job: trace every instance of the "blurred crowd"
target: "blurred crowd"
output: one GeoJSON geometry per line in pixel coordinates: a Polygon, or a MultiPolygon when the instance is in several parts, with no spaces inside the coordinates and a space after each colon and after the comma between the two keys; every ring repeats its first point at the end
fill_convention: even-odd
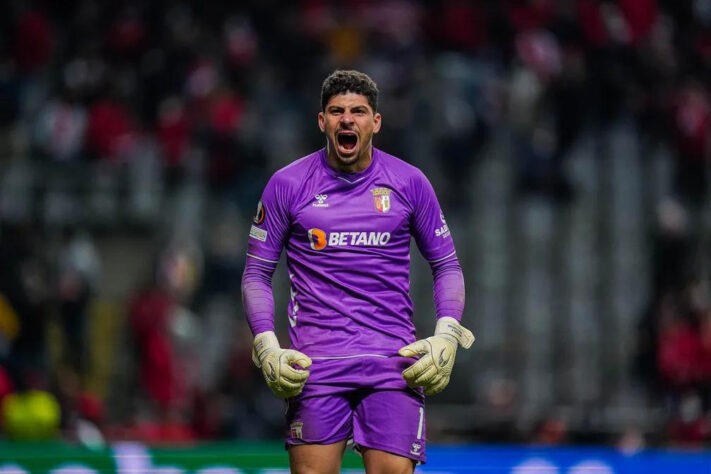
{"type": "Polygon", "coordinates": [[[380,87],[384,128],[376,145],[421,167],[438,183],[446,207],[461,216],[467,213],[468,181],[486,147],[505,130],[510,133],[515,174],[512,186],[522,195],[539,194],[558,206],[574,201],[576,190],[566,173],[565,162],[582,131],[591,128],[599,138],[621,117],[632,120],[648,155],[662,145],[673,155],[673,193],[660,208],[655,243],[652,301],[640,327],[638,370],[653,396],[670,405],[668,440],[707,443],[711,438],[711,314],[707,274],[698,256],[711,157],[711,0],[543,0],[359,1],[346,4],[324,0],[219,2],[74,0],[66,2],[2,0],[0,23],[0,164],[7,166],[25,160],[46,172],[27,200],[43,195],[44,205],[21,204],[21,193],[0,203],[0,394],[5,412],[24,411],[6,424],[6,434],[32,437],[17,427],[39,412],[56,411],[56,422],[67,439],[141,439],[156,441],[281,436],[281,404],[269,395],[249,359],[250,336],[240,317],[239,292],[245,224],[271,171],[324,145],[315,123],[321,79],[335,68],[356,68],[371,74],[380,87]],[[134,229],[136,223],[152,245],[150,271],[116,307],[123,323],[115,334],[124,370],[101,394],[87,382],[92,369],[89,339],[105,274],[96,236],[134,229]],[[190,198],[198,193],[208,219],[194,223],[190,198]],[[21,394],[33,394],[35,402],[17,402],[21,394]]]}

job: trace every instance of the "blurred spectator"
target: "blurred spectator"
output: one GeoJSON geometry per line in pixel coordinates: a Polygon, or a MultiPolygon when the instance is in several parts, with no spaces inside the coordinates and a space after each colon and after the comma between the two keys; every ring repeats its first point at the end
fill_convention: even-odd
{"type": "Polygon", "coordinates": [[[49,63],[55,41],[49,18],[40,10],[29,8],[21,13],[16,23],[13,41],[13,58],[20,71],[25,74],[35,73],[49,63]]]}
{"type": "Polygon", "coordinates": [[[534,432],[532,441],[537,444],[550,445],[559,445],[565,443],[567,440],[567,427],[565,421],[558,417],[550,417],[541,421],[540,421],[534,429],[534,432]]]}
{"type": "Polygon", "coordinates": [[[64,93],[56,99],[46,104],[39,112],[36,120],[34,136],[36,146],[41,153],[55,161],[74,161],[80,159],[84,150],[84,144],[87,121],[87,114],[85,108],[72,97],[70,91],[64,91],[64,93]]]}
{"type": "Polygon", "coordinates": [[[111,161],[124,161],[134,145],[136,129],[135,122],[128,109],[122,104],[112,99],[104,98],[94,103],[89,109],[87,125],[87,150],[93,158],[111,161]]]}
{"type": "Polygon", "coordinates": [[[47,264],[37,250],[29,228],[18,226],[4,226],[0,243],[0,266],[3,270],[0,274],[0,290],[16,313],[19,321],[19,333],[12,343],[7,366],[15,383],[20,389],[33,388],[47,388],[46,327],[49,305],[49,278],[47,264]]]}
{"type": "Polygon", "coordinates": [[[165,99],[161,102],[159,110],[157,135],[160,143],[164,165],[170,183],[173,183],[182,176],[190,145],[190,123],[184,105],[179,97],[172,96],[165,99]]]}
{"type": "Polygon", "coordinates": [[[98,253],[89,235],[81,232],[77,232],[71,228],[64,230],[63,240],[59,251],[57,265],[57,282],[58,314],[64,340],[64,362],[80,376],[84,375],[88,367],[88,305],[98,286],[101,272],[101,264],[98,253]]]}
{"type": "Polygon", "coordinates": [[[711,421],[704,414],[701,399],[698,394],[692,391],[688,391],[682,397],[678,406],[678,410],[668,427],[670,440],[675,444],[688,447],[701,446],[704,441],[708,440],[711,435],[711,421]]]}
{"type": "Polygon", "coordinates": [[[700,204],[708,191],[708,168],[711,161],[711,106],[709,102],[708,93],[702,85],[695,81],[688,81],[677,90],[674,100],[672,112],[673,122],[672,127],[673,139],[676,155],[676,190],[679,196],[691,204],[700,204]]]}
{"type": "Polygon", "coordinates": [[[184,386],[180,368],[176,366],[174,350],[169,330],[170,320],[175,302],[167,292],[156,286],[149,286],[139,291],[132,300],[129,314],[133,338],[135,342],[137,353],[138,380],[141,388],[151,401],[165,413],[184,397],[184,386]]]}

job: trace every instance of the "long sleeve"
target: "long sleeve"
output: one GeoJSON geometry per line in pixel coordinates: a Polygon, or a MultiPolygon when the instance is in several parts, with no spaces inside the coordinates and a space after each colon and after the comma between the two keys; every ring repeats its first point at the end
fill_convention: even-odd
{"type": "Polygon", "coordinates": [[[432,270],[434,299],[437,318],[448,316],[461,321],[465,298],[465,288],[462,270],[457,257],[451,233],[443,214],[432,186],[423,174],[419,173],[413,178],[411,196],[413,204],[412,230],[419,249],[422,254],[429,263],[432,270]]]}
{"type": "Polygon", "coordinates": [[[442,261],[431,263],[431,267],[433,276],[433,290],[436,315],[438,319],[445,316],[452,317],[461,322],[465,299],[465,288],[463,274],[461,267],[456,256],[442,261]]]}
{"type": "Polygon", "coordinates": [[[249,234],[246,263],[242,279],[242,299],[246,318],[253,335],[274,330],[274,302],[272,290],[272,278],[289,231],[289,203],[290,183],[282,173],[275,173],[267,184],[258,205],[249,234]]]}
{"type": "Polygon", "coordinates": [[[274,302],[272,290],[272,278],[277,264],[248,256],[242,278],[241,286],[243,305],[246,318],[253,335],[268,331],[274,331],[274,302]]]}

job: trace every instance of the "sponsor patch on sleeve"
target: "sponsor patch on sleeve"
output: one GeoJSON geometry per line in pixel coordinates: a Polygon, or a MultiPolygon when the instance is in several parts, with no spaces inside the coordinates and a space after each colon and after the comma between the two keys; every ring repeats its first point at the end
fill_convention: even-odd
{"type": "Polygon", "coordinates": [[[256,226],[252,225],[250,231],[249,236],[263,242],[265,242],[267,238],[267,231],[256,227],[256,226]]]}

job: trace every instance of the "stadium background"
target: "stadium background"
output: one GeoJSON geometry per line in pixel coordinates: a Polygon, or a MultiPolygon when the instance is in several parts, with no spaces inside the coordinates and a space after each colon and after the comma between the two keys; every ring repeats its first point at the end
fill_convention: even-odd
{"type": "MultiPolygon", "coordinates": [[[[323,0],[216,2],[3,1],[0,22],[0,392],[6,440],[55,439],[92,446],[132,440],[150,445],[281,438],[283,410],[250,362],[251,338],[241,311],[239,285],[249,223],[261,190],[272,171],[324,145],[316,125],[321,80],[336,67],[357,68],[371,75],[380,86],[383,129],[374,144],[422,168],[436,188],[454,237],[467,282],[466,323],[479,338],[472,350],[460,352],[450,388],[428,401],[428,437],[433,444],[498,442],[535,445],[598,444],[628,453],[650,448],[708,449],[711,436],[710,168],[711,0],[657,0],[357,1],[347,5],[323,0]]],[[[412,286],[419,335],[429,334],[434,325],[429,268],[414,251],[412,286]]],[[[274,280],[279,333],[285,337],[287,281],[282,264],[274,280]]]]}

